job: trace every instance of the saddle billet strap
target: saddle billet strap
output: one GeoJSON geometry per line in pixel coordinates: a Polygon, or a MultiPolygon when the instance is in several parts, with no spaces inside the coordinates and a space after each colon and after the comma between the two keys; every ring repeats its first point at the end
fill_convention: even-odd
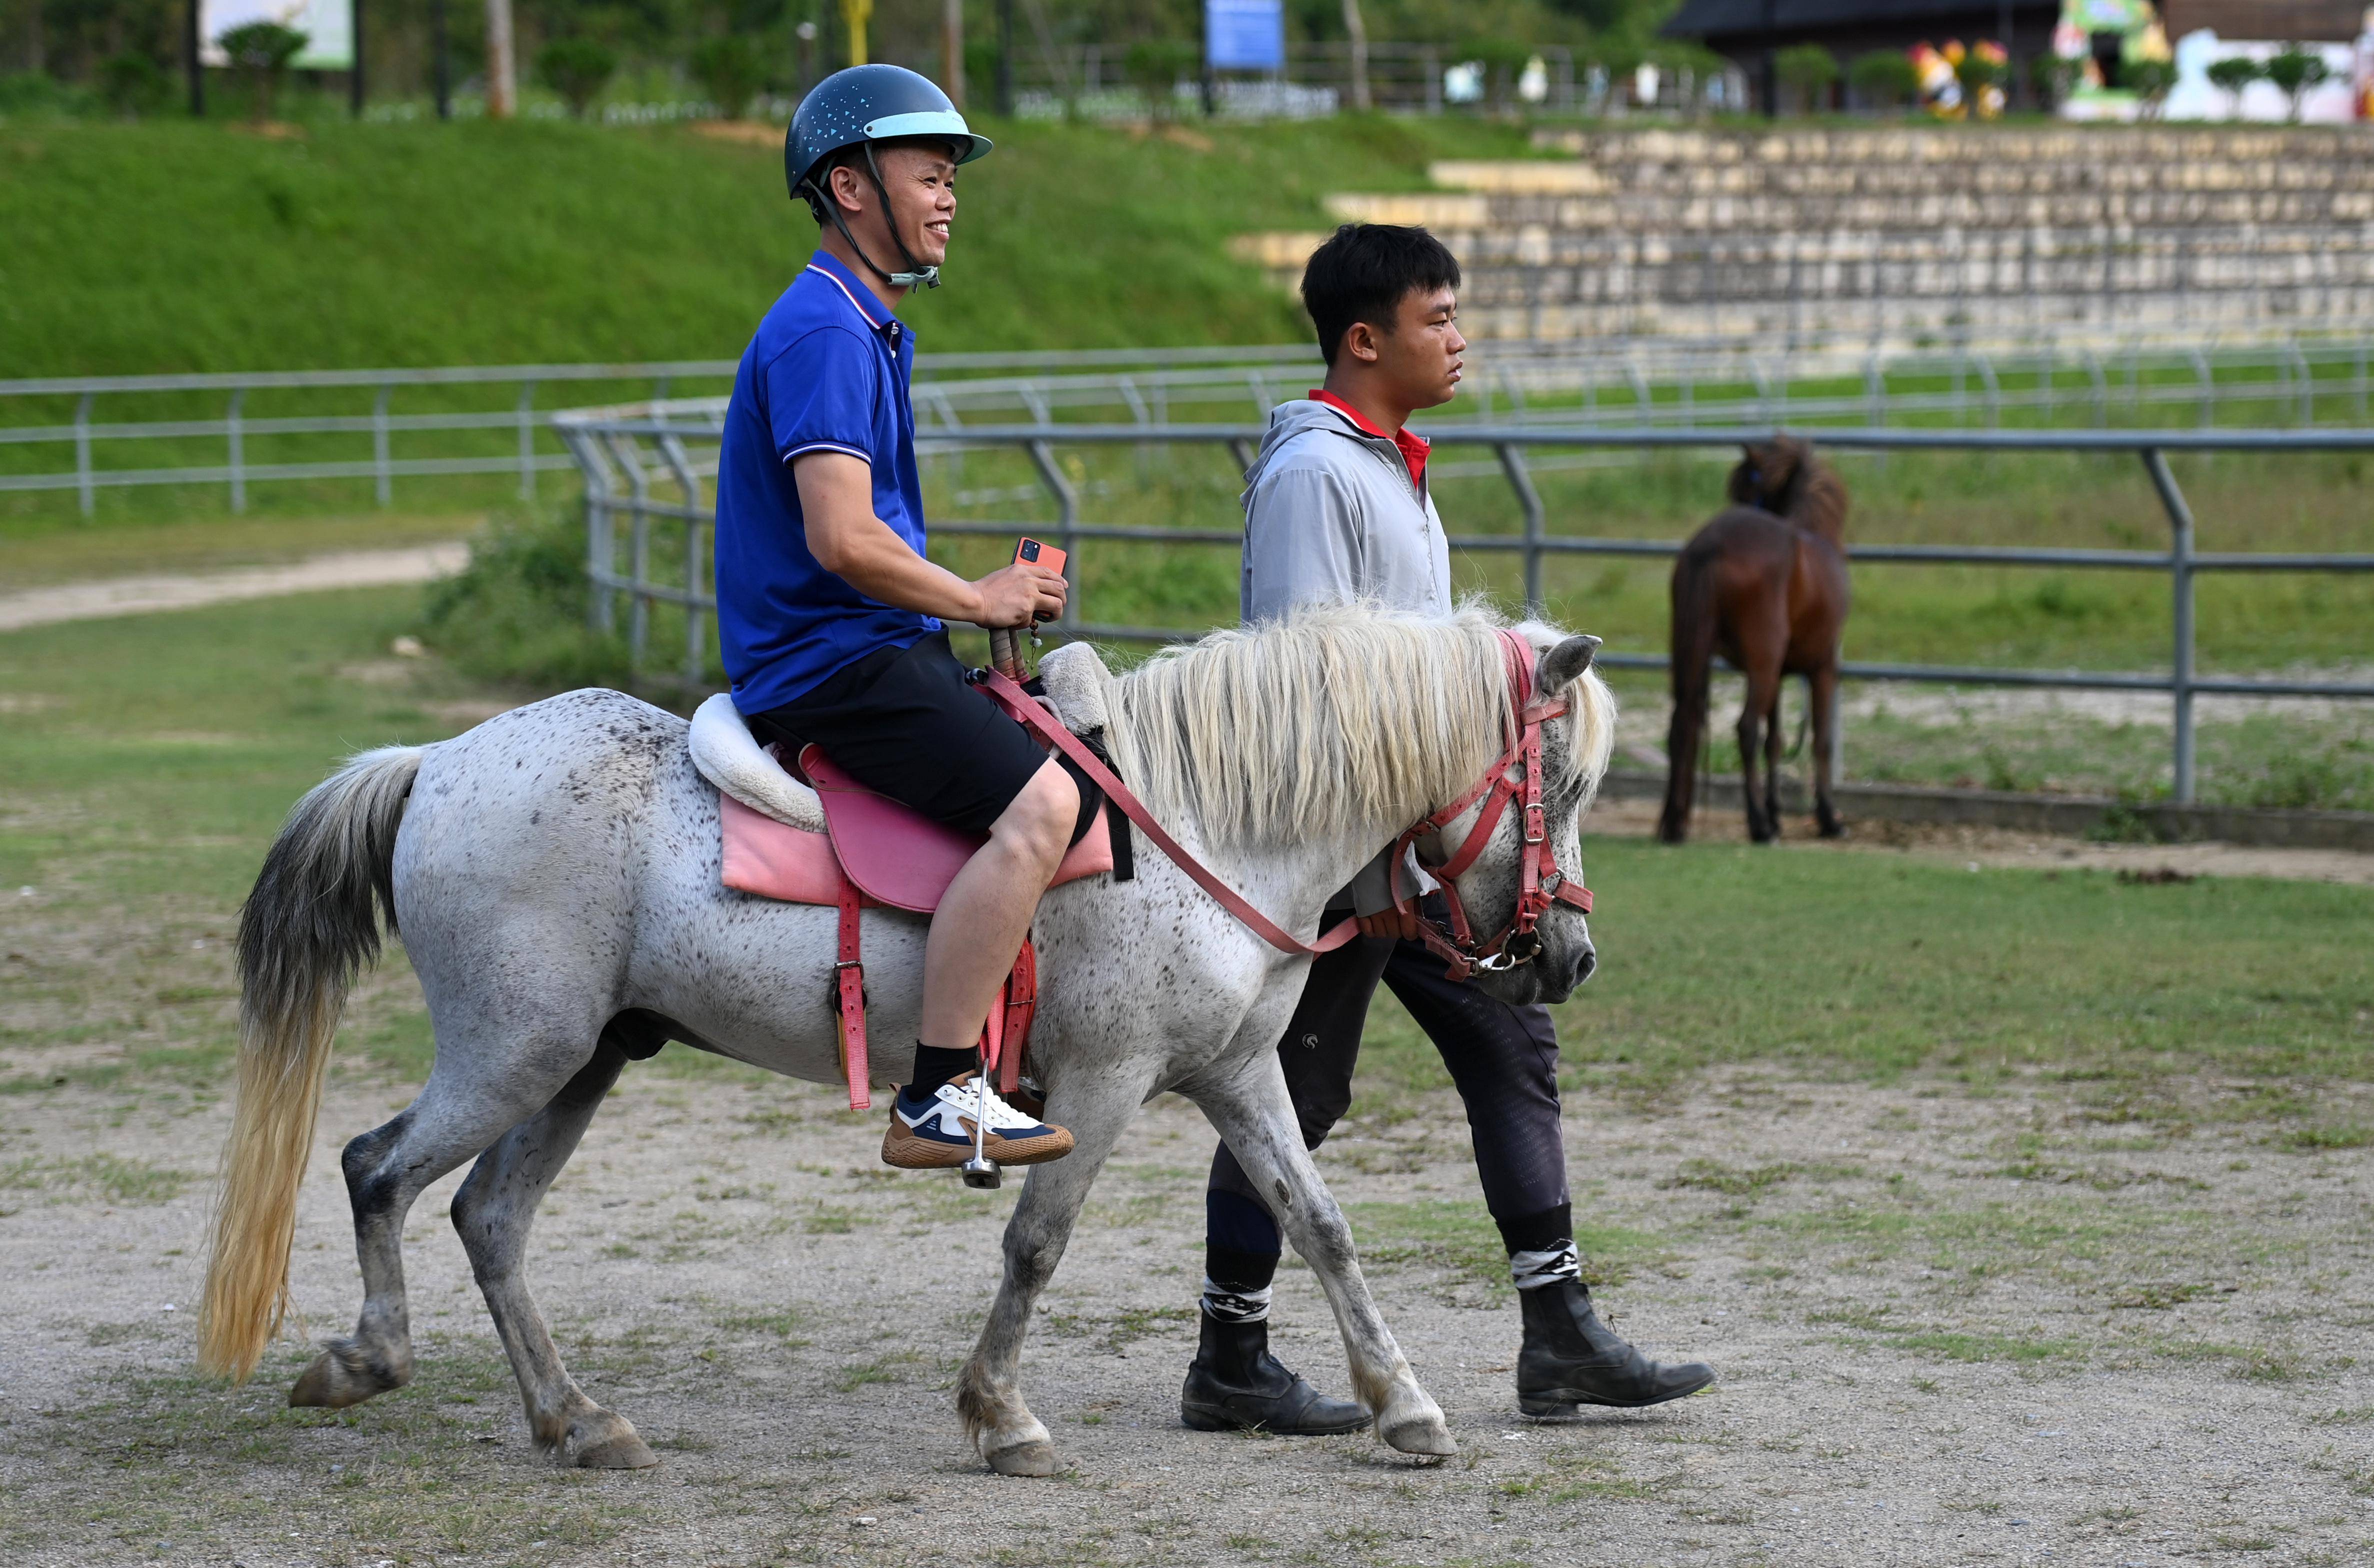
{"type": "Polygon", "coordinates": [[[837,961],[834,966],[836,987],[833,1002],[840,1018],[845,1071],[852,1111],[870,1109],[870,1067],[868,1059],[862,950],[861,896],[858,888],[842,870],[838,899],[837,961]]]}
{"type": "Polygon", "coordinates": [[[1275,949],[1297,956],[1316,957],[1342,947],[1359,933],[1356,921],[1346,919],[1309,945],[1301,942],[1268,918],[1183,849],[1111,770],[1062,723],[1000,671],[984,671],[983,686],[999,699],[1011,716],[1040,735],[1077,764],[1146,835],[1182,871],[1234,917],[1275,949]]]}

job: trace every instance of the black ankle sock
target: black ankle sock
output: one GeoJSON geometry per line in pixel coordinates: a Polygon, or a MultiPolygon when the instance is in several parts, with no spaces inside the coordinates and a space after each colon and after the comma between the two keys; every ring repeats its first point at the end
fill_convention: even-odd
{"type": "Polygon", "coordinates": [[[931,1046],[918,1041],[916,1050],[912,1081],[900,1091],[911,1100],[928,1099],[940,1088],[976,1067],[979,1060],[978,1053],[972,1048],[958,1049],[931,1046]]]}
{"type": "Polygon", "coordinates": [[[1506,1250],[1512,1256],[1521,1252],[1542,1252],[1555,1250],[1569,1243],[1572,1237],[1570,1203],[1563,1203],[1534,1214],[1510,1218],[1496,1217],[1496,1222],[1502,1235],[1506,1250]]]}

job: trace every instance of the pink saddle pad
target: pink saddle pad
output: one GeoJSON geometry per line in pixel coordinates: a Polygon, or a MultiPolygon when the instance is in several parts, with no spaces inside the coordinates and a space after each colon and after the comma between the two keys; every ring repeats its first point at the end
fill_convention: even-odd
{"type": "MultiPolygon", "coordinates": [[[[927,913],[934,909],[956,872],[985,839],[943,827],[858,785],[811,749],[810,753],[836,780],[830,788],[817,772],[809,774],[825,801],[828,821],[836,836],[799,830],[760,814],[728,796],[720,796],[723,852],[723,885],[753,895],[798,903],[833,905],[839,899],[842,863],[835,845],[852,844],[849,875],[866,902],[927,913]]],[[[1112,851],[1105,816],[1101,811],[1087,833],[1068,852],[1054,878],[1058,884],[1112,869],[1112,851]]]]}

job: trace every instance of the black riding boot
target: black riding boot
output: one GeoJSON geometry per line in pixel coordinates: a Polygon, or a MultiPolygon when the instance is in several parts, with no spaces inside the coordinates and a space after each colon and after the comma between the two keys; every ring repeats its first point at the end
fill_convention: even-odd
{"type": "Polygon", "coordinates": [[[1714,1381],[1713,1369],[1698,1362],[1665,1365],[1651,1361],[1597,1318],[1587,1287],[1570,1278],[1551,1285],[1519,1291],[1524,1334],[1517,1372],[1520,1409],[1525,1415],[1543,1418],[1572,1416],[1580,1405],[1635,1408],[1658,1404],[1694,1393],[1714,1381]]]}
{"type": "Polygon", "coordinates": [[[1370,1415],[1357,1404],[1323,1396],[1268,1353],[1265,1320],[1225,1323],[1200,1310],[1201,1343],[1182,1385],[1181,1420],[1190,1429],[1210,1432],[1256,1428],[1281,1435],[1330,1435],[1355,1432],[1369,1424],[1370,1415]]]}

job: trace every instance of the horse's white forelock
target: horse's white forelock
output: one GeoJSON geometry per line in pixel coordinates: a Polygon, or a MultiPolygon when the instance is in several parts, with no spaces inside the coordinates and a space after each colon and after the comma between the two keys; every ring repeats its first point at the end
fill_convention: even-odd
{"type": "MultiPolygon", "coordinates": [[[[1159,817],[1191,817],[1213,843],[1247,844],[1336,834],[1381,823],[1413,823],[1456,798],[1476,782],[1506,745],[1507,678],[1498,630],[1509,623],[1480,601],[1470,601],[1448,620],[1390,614],[1368,606],[1309,607],[1279,620],[1219,632],[1160,654],[1115,680],[1109,695],[1110,743],[1123,778],[1159,817]]],[[[1576,794],[1586,807],[1608,761],[1614,737],[1615,701],[1595,672],[1587,671],[1569,687],[1571,744],[1552,759],[1545,787],[1554,797],[1576,794]]],[[[1541,649],[1565,634],[1531,622],[1520,629],[1541,649]]]]}

